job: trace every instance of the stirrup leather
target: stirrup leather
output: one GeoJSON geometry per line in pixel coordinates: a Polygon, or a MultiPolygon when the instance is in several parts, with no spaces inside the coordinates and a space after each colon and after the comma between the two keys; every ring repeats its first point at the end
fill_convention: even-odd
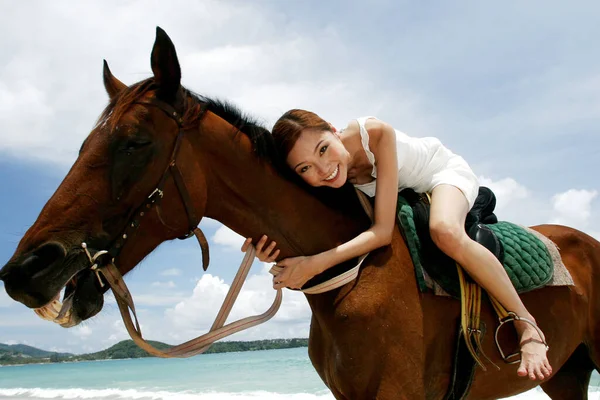
{"type": "Polygon", "coordinates": [[[461,331],[464,337],[465,343],[475,362],[485,371],[487,370],[478,353],[482,356],[491,364],[499,370],[500,368],[494,363],[490,359],[483,351],[482,340],[484,332],[481,328],[480,313],[481,315],[481,288],[478,284],[467,281],[461,266],[456,264],[458,273],[461,291],[461,331]]]}

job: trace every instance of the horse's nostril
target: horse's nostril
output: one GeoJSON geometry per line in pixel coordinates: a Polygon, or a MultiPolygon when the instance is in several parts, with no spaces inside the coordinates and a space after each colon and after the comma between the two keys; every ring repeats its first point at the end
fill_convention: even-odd
{"type": "Polygon", "coordinates": [[[43,259],[54,260],[61,258],[65,256],[65,250],[63,246],[57,243],[49,242],[37,248],[33,253],[35,255],[43,259]]]}
{"type": "Polygon", "coordinates": [[[24,270],[28,271],[32,274],[37,272],[43,268],[46,265],[39,257],[35,255],[31,255],[25,259],[21,264],[21,266],[24,270]]]}
{"type": "Polygon", "coordinates": [[[40,271],[49,266],[56,261],[63,258],[66,254],[64,247],[57,243],[50,242],[43,245],[34,250],[33,253],[22,262],[21,266],[30,273],[33,274],[40,271]]]}

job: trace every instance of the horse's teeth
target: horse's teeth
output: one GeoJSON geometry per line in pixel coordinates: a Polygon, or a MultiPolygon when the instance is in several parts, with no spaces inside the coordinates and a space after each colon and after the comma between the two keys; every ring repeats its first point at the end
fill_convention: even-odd
{"type": "Polygon", "coordinates": [[[57,316],[60,311],[62,307],[61,301],[55,300],[52,303],[52,307],[54,313],[55,310],[57,314],[57,316]]]}
{"type": "Polygon", "coordinates": [[[62,303],[56,299],[51,302],[45,306],[33,310],[40,317],[45,320],[52,321],[57,317],[62,307],[62,303]]]}

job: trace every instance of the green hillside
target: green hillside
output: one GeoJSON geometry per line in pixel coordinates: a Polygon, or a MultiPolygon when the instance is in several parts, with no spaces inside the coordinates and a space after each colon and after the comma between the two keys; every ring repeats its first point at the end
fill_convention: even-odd
{"type": "MultiPolygon", "coordinates": [[[[12,365],[37,363],[70,362],[113,359],[125,359],[134,358],[151,357],[151,355],[141,349],[131,340],[125,340],[99,352],[79,355],[75,355],[68,353],[60,353],[44,351],[30,346],[22,345],[12,345],[0,344],[0,365],[12,365]]],[[[235,352],[303,347],[308,346],[308,339],[272,339],[265,340],[242,342],[243,341],[221,342],[215,343],[205,354],[212,353],[235,352]]],[[[161,350],[169,349],[171,345],[154,341],[148,341],[155,347],[161,350]]]]}
{"type": "Polygon", "coordinates": [[[31,363],[49,362],[56,361],[73,356],[71,353],[59,353],[42,350],[31,346],[20,344],[13,345],[1,344],[0,342],[0,365],[24,364],[31,363]]]}
{"type": "MultiPolygon", "coordinates": [[[[78,360],[92,360],[115,359],[140,358],[152,356],[137,346],[132,340],[126,340],[118,343],[105,350],[98,352],[75,356],[78,360]]],[[[159,350],[169,349],[170,345],[164,343],[153,341],[147,341],[159,350]]]]}

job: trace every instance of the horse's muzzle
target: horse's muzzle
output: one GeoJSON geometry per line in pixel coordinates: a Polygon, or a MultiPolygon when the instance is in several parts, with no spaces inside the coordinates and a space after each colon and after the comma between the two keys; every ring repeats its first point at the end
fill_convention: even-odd
{"type": "Polygon", "coordinates": [[[0,277],[3,281],[7,294],[12,298],[30,308],[42,307],[53,299],[72,275],[77,272],[75,262],[68,266],[64,265],[67,257],[67,252],[64,246],[56,242],[48,242],[29,252],[15,257],[0,270],[0,277]]]}

